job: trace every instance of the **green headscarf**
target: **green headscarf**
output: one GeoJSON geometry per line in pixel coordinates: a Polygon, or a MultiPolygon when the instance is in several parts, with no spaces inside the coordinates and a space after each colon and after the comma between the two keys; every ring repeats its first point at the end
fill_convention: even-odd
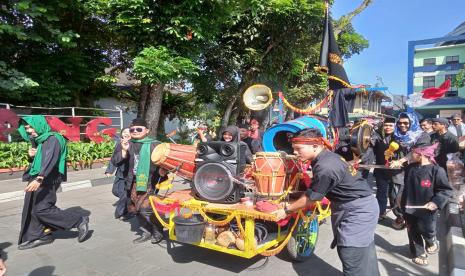
{"type": "Polygon", "coordinates": [[[67,152],[66,141],[64,137],[60,134],[56,132],[52,132],[50,127],[47,122],[44,116],[40,115],[31,115],[22,117],[18,130],[23,139],[30,142],[32,138],[37,144],[37,151],[34,157],[29,173],[31,176],[38,175],[41,170],[42,148],[42,143],[46,141],[52,135],[56,137],[60,145],[60,154],[58,166],[59,171],[61,174],[65,174],[67,152]],[[38,135],[37,137],[30,138],[24,127],[26,124],[30,126],[35,130],[38,135]]]}
{"type": "Polygon", "coordinates": [[[151,153],[151,144],[156,141],[150,137],[146,137],[142,139],[132,139],[129,141],[136,143],[143,143],[139,155],[139,160],[137,165],[136,178],[136,191],[147,192],[147,185],[149,181],[150,167],[151,159],[150,161],[151,153]]]}

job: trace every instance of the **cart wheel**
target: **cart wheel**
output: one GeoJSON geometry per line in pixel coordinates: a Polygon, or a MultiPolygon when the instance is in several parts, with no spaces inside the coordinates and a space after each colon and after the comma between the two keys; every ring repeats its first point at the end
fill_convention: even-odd
{"type": "MultiPolygon", "coordinates": [[[[287,245],[287,251],[292,260],[296,262],[302,262],[308,259],[312,254],[315,248],[318,236],[319,225],[317,216],[306,227],[304,222],[301,218],[294,232],[287,245]]],[[[310,213],[306,214],[309,215],[310,213]]]]}

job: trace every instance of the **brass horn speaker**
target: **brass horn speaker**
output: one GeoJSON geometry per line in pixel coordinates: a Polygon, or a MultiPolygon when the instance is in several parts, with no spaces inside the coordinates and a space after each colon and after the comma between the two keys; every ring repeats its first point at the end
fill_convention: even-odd
{"type": "Polygon", "coordinates": [[[243,95],[243,101],[246,107],[252,110],[260,110],[264,109],[270,105],[273,99],[272,96],[272,92],[270,88],[265,85],[259,84],[255,84],[257,85],[253,85],[246,90],[243,95]]]}

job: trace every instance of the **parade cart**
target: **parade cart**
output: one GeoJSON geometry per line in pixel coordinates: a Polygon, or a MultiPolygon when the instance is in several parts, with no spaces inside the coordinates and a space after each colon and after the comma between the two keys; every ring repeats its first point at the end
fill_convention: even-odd
{"type": "Polygon", "coordinates": [[[169,192],[166,196],[151,196],[150,201],[157,220],[168,230],[168,236],[170,240],[189,244],[245,258],[251,258],[257,255],[270,256],[274,255],[285,249],[291,258],[296,261],[302,261],[311,255],[315,247],[318,236],[319,223],[330,215],[329,203],[324,206],[319,202],[306,211],[300,211],[291,215],[291,219],[285,224],[279,223],[274,215],[264,212],[257,211],[254,206],[247,203],[225,204],[212,203],[195,199],[191,189],[169,192]],[[257,225],[275,224],[275,231],[265,233],[257,231],[257,225]],[[216,229],[217,238],[208,238],[208,232],[206,228],[212,226],[216,229]],[[221,234],[223,233],[230,233],[233,235],[221,234]]]}

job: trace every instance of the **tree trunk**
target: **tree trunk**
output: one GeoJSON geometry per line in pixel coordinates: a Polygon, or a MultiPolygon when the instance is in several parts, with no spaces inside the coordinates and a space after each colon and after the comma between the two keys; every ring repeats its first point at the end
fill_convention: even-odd
{"type": "Polygon", "coordinates": [[[146,84],[142,84],[139,89],[140,91],[140,96],[138,106],[138,112],[137,117],[140,118],[145,118],[145,115],[147,107],[147,100],[150,86],[146,84]]]}
{"type": "Polygon", "coordinates": [[[237,100],[237,94],[228,104],[227,108],[226,108],[222,118],[222,120],[220,128],[218,135],[221,135],[222,131],[228,126],[230,118],[231,115],[235,104],[237,100]]]}
{"type": "Polygon", "coordinates": [[[160,116],[163,97],[164,83],[155,84],[150,86],[148,95],[147,100],[147,108],[145,114],[145,120],[150,130],[150,136],[157,138],[157,132],[160,116]]]}
{"type": "Polygon", "coordinates": [[[349,13],[340,17],[336,26],[334,26],[334,35],[337,37],[342,30],[349,24],[350,24],[354,17],[361,13],[364,10],[375,0],[363,0],[362,2],[356,9],[349,13]]]}
{"type": "Polygon", "coordinates": [[[158,125],[158,132],[160,135],[164,135],[166,134],[165,131],[165,121],[166,117],[164,113],[162,112],[160,112],[160,115],[158,125]]]}

